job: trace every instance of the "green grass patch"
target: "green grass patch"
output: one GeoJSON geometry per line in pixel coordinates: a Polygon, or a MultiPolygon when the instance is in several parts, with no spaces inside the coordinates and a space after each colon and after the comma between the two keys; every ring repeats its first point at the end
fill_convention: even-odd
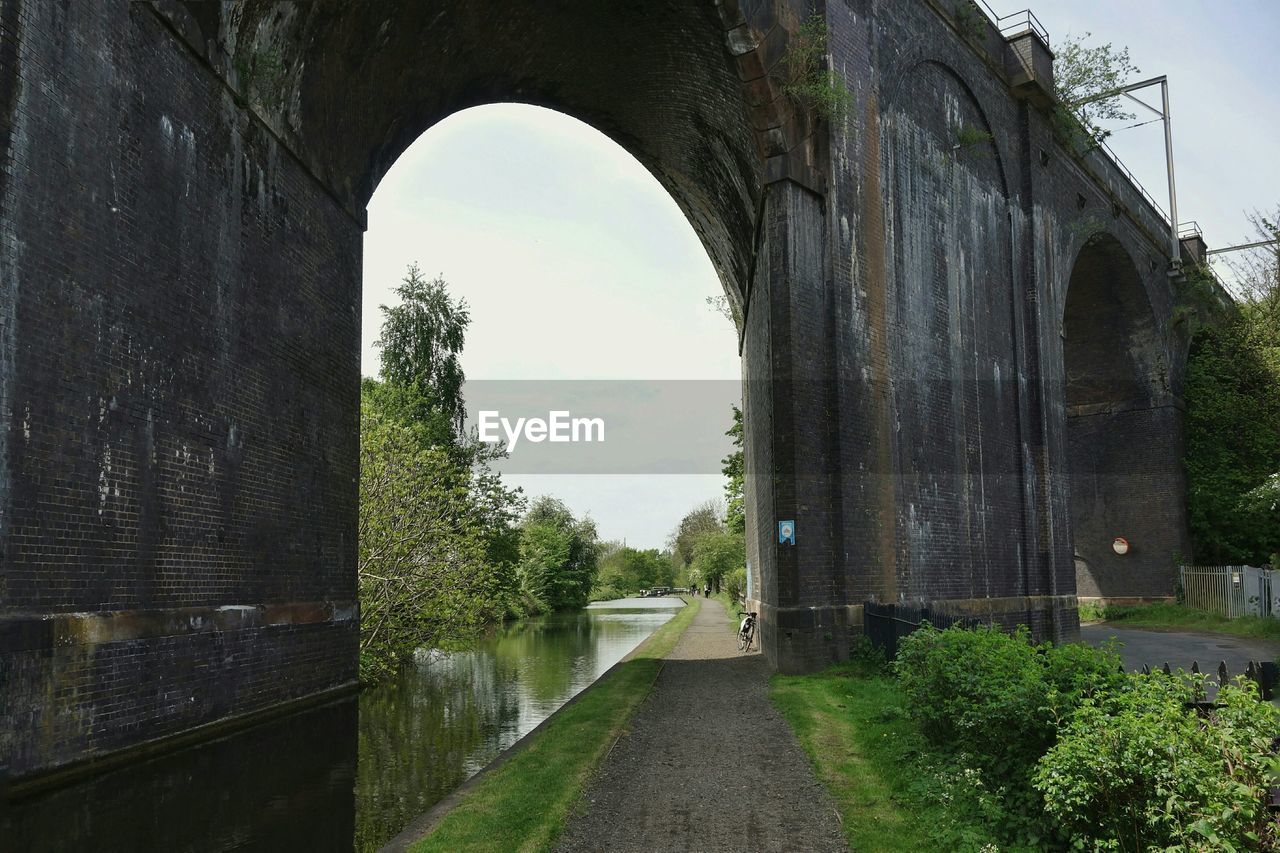
{"type": "Polygon", "coordinates": [[[649,691],[665,657],[669,654],[702,605],[696,598],[684,598],[688,605],[662,626],[622,664],[579,696],[576,702],[562,709],[511,759],[491,773],[462,798],[461,802],[439,821],[428,836],[411,846],[413,851],[531,851],[547,849],[561,833],[570,810],[578,803],[588,780],[649,691]]]}
{"type": "Polygon", "coordinates": [[[1231,619],[1182,604],[1166,602],[1122,607],[1117,605],[1103,606],[1092,605],[1087,609],[1082,607],[1081,616],[1083,621],[1089,615],[1093,621],[1102,621],[1126,627],[1173,630],[1187,630],[1226,634],[1240,637],[1270,640],[1280,642],[1280,620],[1276,619],[1248,616],[1231,619]]]}
{"type": "Polygon", "coordinates": [[[929,829],[950,820],[941,801],[921,794],[922,754],[926,747],[915,723],[903,712],[904,696],[893,678],[869,672],[858,664],[842,664],[816,675],[772,677],[771,697],[791,725],[819,777],[830,792],[840,811],[846,839],[851,850],[914,851],[937,849],[929,829]]]}
{"type": "Polygon", "coordinates": [[[735,635],[738,631],[741,619],[738,614],[743,605],[740,602],[734,599],[726,592],[722,592],[713,594],[712,599],[718,601],[723,605],[727,617],[729,630],[735,635]]]}

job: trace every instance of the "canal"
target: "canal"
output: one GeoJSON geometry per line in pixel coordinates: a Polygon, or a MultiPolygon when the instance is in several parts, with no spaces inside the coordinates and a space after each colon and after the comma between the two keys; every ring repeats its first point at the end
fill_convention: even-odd
{"type": "Polygon", "coordinates": [[[527,733],[642,642],[682,604],[677,598],[614,602],[582,611],[529,619],[502,626],[465,652],[420,651],[393,682],[213,741],[163,755],[9,803],[0,821],[0,849],[36,851],[78,849],[113,850],[375,850],[527,733]]]}

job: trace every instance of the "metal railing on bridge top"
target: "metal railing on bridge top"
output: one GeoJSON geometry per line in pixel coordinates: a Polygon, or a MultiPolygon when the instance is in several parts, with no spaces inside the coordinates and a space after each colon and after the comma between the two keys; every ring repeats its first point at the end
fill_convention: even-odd
{"type": "Polygon", "coordinates": [[[1046,47],[1050,46],[1049,34],[1047,30],[1030,9],[1026,9],[1003,16],[996,13],[985,0],[976,0],[976,4],[1007,39],[1027,31],[1031,31],[1043,41],[1046,47]]]}
{"type": "MultiPolygon", "coordinates": [[[[1006,15],[999,15],[986,0],[971,0],[974,4],[988,17],[1006,39],[1011,38],[1029,30],[1042,40],[1046,47],[1051,47],[1049,32],[1031,10],[1027,9],[1006,15]]],[[[1112,163],[1138,191],[1168,227],[1171,219],[1170,213],[1155,198],[1104,139],[1097,139],[1096,146],[1103,156],[1110,159],[1112,163]]]]}

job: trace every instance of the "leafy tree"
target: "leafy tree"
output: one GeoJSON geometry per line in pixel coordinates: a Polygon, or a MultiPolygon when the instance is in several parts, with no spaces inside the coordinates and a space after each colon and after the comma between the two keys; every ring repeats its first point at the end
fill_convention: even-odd
{"type": "Polygon", "coordinates": [[[426,281],[416,263],[410,265],[396,292],[401,301],[395,307],[381,306],[384,317],[381,334],[376,344],[381,350],[381,377],[387,385],[384,391],[390,398],[385,405],[403,412],[403,419],[422,424],[432,444],[457,445],[466,415],[462,393],[464,375],[459,358],[470,317],[465,300],[455,300],[449,295],[446,282],[440,277],[426,281]]]}
{"type": "Polygon", "coordinates": [[[457,362],[469,318],[462,302],[451,300],[441,279],[425,283],[414,265],[399,289],[403,304],[387,310],[381,340],[383,381],[364,379],[361,388],[361,487],[359,557],[359,588],[361,607],[361,676],[368,682],[393,673],[398,660],[417,647],[451,645],[468,639],[481,624],[499,619],[517,606],[520,530],[514,525],[524,505],[519,490],[508,490],[488,465],[492,452],[461,437],[461,370],[457,362]]]}
{"type": "MultiPolygon", "coordinates": [[[[1185,390],[1187,442],[1185,464],[1187,474],[1189,519],[1196,559],[1201,562],[1262,564],[1280,561],[1280,283],[1280,250],[1270,247],[1236,261],[1233,268],[1240,297],[1236,316],[1198,331],[1190,349],[1185,390]]],[[[1271,218],[1255,213],[1253,218],[1261,240],[1275,239],[1279,230],[1271,218]]]]}
{"type": "Polygon", "coordinates": [[[719,501],[709,500],[691,509],[681,521],[669,539],[669,544],[673,562],[677,569],[689,566],[693,560],[695,544],[700,537],[706,533],[723,531],[724,527],[724,511],[719,501]]]}
{"type": "Polygon", "coordinates": [[[1269,496],[1280,470],[1280,333],[1260,319],[1260,312],[1245,304],[1238,319],[1223,326],[1202,328],[1192,343],[1185,390],[1187,442],[1185,466],[1187,474],[1190,527],[1197,561],[1218,564],[1264,564],[1280,551],[1280,505],[1269,496]]]}
{"type": "Polygon", "coordinates": [[[674,582],[674,570],[667,555],[655,549],[637,550],[615,542],[605,544],[600,548],[598,573],[591,597],[594,601],[623,597],[654,586],[672,586],[674,582]]]}
{"type": "Polygon", "coordinates": [[[705,583],[709,583],[718,592],[726,576],[745,565],[745,548],[743,535],[722,529],[705,533],[698,537],[695,543],[691,567],[705,583]]]}
{"type": "Polygon", "coordinates": [[[511,605],[517,600],[519,589],[516,568],[520,560],[520,529],[517,523],[525,508],[525,500],[521,488],[509,489],[503,483],[499,475],[481,461],[472,466],[470,487],[472,508],[483,533],[486,545],[486,556],[490,570],[496,573],[511,605]]]}
{"type": "Polygon", "coordinates": [[[526,514],[521,528],[519,578],[522,592],[530,609],[537,611],[559,610],[581,607],[587,603],[597,572],[597,547],[595,525],[588,517],[578,521],[561,501],[550,497],[543,497],[535,501],[526,514]]]}
{"type": "Polygon", "coordinates": [[[1054,61],[1054,86],[1059,105],[1057,116],[1059,127],[1077,142],[1100,142],[1111,133],[1098,124],[1105,120],[1130,120],[1136,117],[1122,106],[1119,95],[1101,96],[1122,86],[1140,70],[1132,64],[1127,48],[1116,49],[1110,43],[1089,47],[1085,43],[1092,35],[1087,32],[1081,37],[1068,37],[1057,46],[1054,61]]]}
{"type": "Polygon", "coordinates": [[[414,430],[382,414],[367,396],[362,402],[358,580],[361,610],[360,666],[362,680],[372,681],[393,673],[398,661],[417,647],[442,645],[468,636],[484,623],[501,617],[506,605],[501,580],[489,567],[484,528],[471,499],[469,471],[458,466],[442,448],[424,447],[414,430]]]}
{"type": "MultiPolygon", "coordinates": [[[[1258,320],[1273,328],[1280,328],[1280,243],[1244,251],[1219,256],[1233,273],[1235,289],[1239,291],[1242,300],[1261,315],[1258,320]]],[[[1273,212],[1266,214],[1256,211],[1248,216],[1255,232],[1250,242],[1280,241],[1280,206],[1273,212]]]]}
{"type": "Polygon", "coordinates": [[[741,534],[745,533],[745,497],[744,492],[745,476],[743,442],[744,438],[743,415],[741,410],[736,404],[733,408],[734,423],[725,434],[733,438],[735,450],[722,460],[722,471],[727,479],[725,488],[726,510],[726,525],[730,531],[741,534]]]}

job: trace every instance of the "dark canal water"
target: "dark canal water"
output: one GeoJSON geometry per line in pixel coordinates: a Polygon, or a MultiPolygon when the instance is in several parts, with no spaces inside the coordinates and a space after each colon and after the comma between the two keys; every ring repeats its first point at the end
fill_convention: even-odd
{"type": "Polygon", "coordinates": [[[533,619],[505,626],[465,653],[420,653],[393,683],[214,741],[151,759],[0,807],[0,851],[62,851],[375,850],[539,723],[634,648],[675,612],[669,608],[613,607],[533,619]]]}

